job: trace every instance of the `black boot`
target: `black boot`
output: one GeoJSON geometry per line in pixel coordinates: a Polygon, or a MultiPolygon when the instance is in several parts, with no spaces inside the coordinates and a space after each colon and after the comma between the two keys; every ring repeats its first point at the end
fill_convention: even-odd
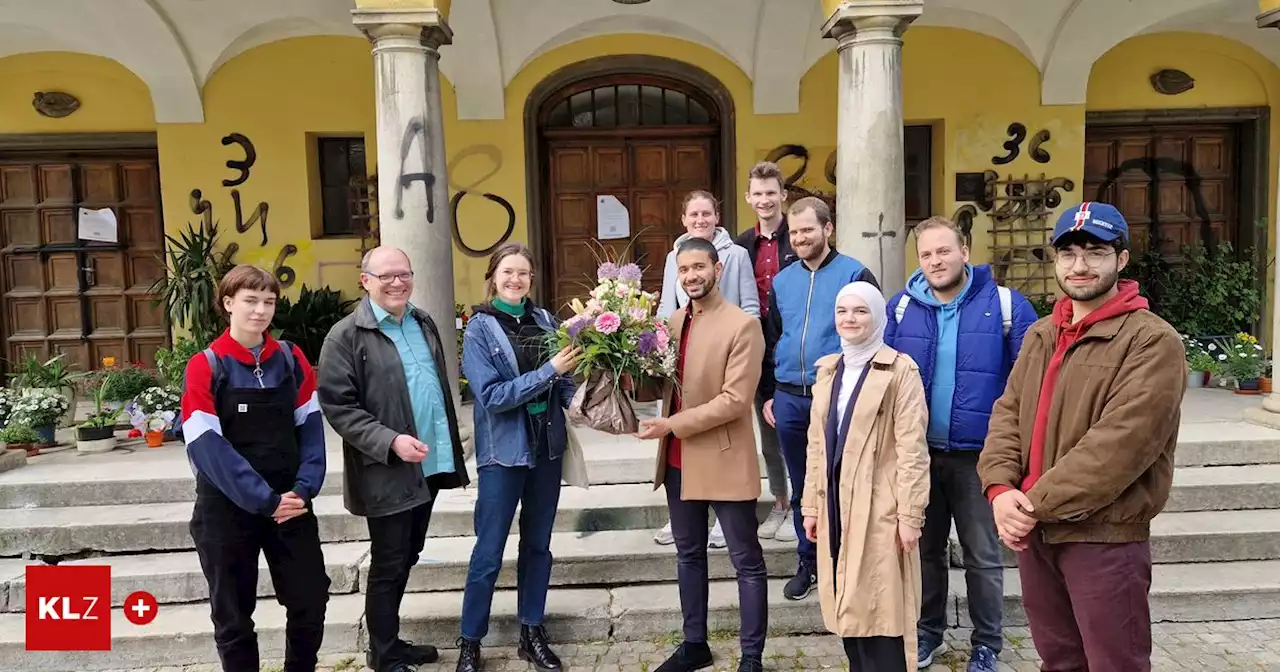
{"type": "Polygon", "coordinates": [[[555,672],[562,669],[562,662],[550,648],[545,629],[542,625],[532,626],[522,625],[518,653],[519,658],[530,662],[541,672],[555,672]]]}
{"type": "Polygon", "coordinates": [[[459,658],[455,672],[478,672],[483,669],[483,660],[480,651],[480,642],[459,638],[458,642],[459,650],[459,658]]]}

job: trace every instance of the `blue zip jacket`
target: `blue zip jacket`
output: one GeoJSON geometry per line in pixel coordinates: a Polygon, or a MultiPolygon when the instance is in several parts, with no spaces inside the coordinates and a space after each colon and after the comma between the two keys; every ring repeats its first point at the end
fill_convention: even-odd
{"type": "MultiPolygon", "coordinates": [[[[493,465],[535,467],[536,459],[528,425],[535,421],[548,423],[550,458],[559,459],[567,444],[565,412],[577,388],[571,377],[558,375],[549,361],[527,374],[520,374],[517,359],[509,338],[497,318],[479,312],[470,319],[464,335],[462,369],[475,398],[473,406],[475,458],[477,468],[493,465]],[[553,387],[559,388],[558,403],[549,404],[547,412],[536,419],[526,412],[525,405],[553,387]]],[[[557,323],[547,310],[528,304],[536,322],[544,332],[555,331],[557,323]]]]}
{"type": "Polygon", "coordinates": [[[834,322],[835,301],[839,290],[851,282],[864,281],[879,287],[875,275],[860,262],[851,257],[839,253],[833,248],[816,271],[811,271],[801,260],[790,264],[775,276],[769,295],[770,304],[765,325],[766,353],[765,365],[773,370],[776,383],[767,383],[762,375],[762,386],[769,384],[770,389],[760,391],[764,399],[772,398],[775,384],[810,387],[816,383],[817,359],[841,351],[841,344],[834,322]]]}
{"type": "Polygon", "coordinates": [[[924,290],[928,283],[918,269],[908,281],[907,288],[893,297],[887,304],[886,344],[910,356],[919,365],[931,417],[939,410],[947,414],[946,421],[930,421],[930,447],[939,450],[981,450],[986,438],[990,416],[995,402],[1003,393],[1009,373],[1020,349],[1025,332],[1039,318],[1030,302],[1018,292],[1011,290],[1011,328],[1007,337],[1003,333],[1003,321],[997,287],[989,265],[971,266],[967,289],[957,299],[959,315],[954,327],[955,339],[953,357],[942,351],[947,347],[940,329],[941,304],[924,290]],[[953,385],[952,393],[945,403],[933,391],[938,383],[953,385]],[[896,318],[896,310],[903,295],[912,296],[899,323],[896,318]],[[954,371],[940,373],[936,368],[940,359],[953,361],[954,371]],[[938,441],[936,435],[945,427],[945,442],[938,441]],[[938,406],[949,406],[949,414],[938,406]]]}

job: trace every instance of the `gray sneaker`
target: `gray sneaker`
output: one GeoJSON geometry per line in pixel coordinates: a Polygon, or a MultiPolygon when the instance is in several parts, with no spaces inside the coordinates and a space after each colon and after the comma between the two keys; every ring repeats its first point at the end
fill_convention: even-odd
{"type": "Polygon", "coordinates": [[[797,540],[797,536],[792,518],[789,510],[784,513],[784,523],[778,529],[774,537],[778,541],[786,543],[795,543],[797,540]]]}
{"type": "Polygon", "coordinates": [[[767,518],[762,522],[758,528],[757,535],[759,539],[773,539],[779,531],[783,523],[788,521],[787,511],[775,509],[771,509],[767,518]]]}
{"type": "Polygon", "coordinates": [[[653,539],[658,545],[670,545],[674,543],[674,538],[672,533],[670,520],[668,520],[664,527],[656,532],[653,539]]]}
{"type": "Polygon", "coordinates": [[[708,544],[710,548],[725,548],[727,545],[719,520],[717,519],[715,524],[709,533],[709,542],[708,544]]]}

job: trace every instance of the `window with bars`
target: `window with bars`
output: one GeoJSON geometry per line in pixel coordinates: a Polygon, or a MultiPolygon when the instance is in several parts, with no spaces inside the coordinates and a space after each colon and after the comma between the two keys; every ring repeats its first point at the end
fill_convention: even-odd
{"type": "Polygon", "coordinates": [[[697,125],[710,125],[717,122],[711,112],[714,106],[683,91],[650,84],[632,83],[621,83],[594,87],[573,93],[550,107],[546,114],[544,126],[548,128],[608,128],[697,125]]]}
{"type": "Polygon", "coordinates": [[[322,137],[317,139],[322,213],[322,236],[346,236],[358,234],[356,219],[351,196],[353,184],[363,184],[367,178],[366,169],[365,145],[363,137],[322,137]]]}

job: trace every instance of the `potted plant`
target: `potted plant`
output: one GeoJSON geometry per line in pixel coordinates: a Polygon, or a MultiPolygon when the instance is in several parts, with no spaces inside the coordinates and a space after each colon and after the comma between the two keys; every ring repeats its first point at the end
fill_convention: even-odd
{"type": "Polygon", "coordinates": [[[26,354],[16,371],[10,373],[14,386],[23,390],[23,394],[40,391],[66,395],[68,402],[65,414],[54,420],[57,426],[69,426],[73,423],[76,392],[76,383],[90,374],[86,372],[73,372],[63,361],[65,354],[58,355],[42,363],[35,355],[26,354]]]}
{"type": "Polygon", "coordinates": [[[95,409],[84,422],[80,423],[77,428],[77,451],[83,453],[98,453],[111,451],[115,446],[115,423],[120,411],[111,409],[106,407],[105,397],[106,383],[112,379],[109,372],[94,392],[95,409]]]}
{"type": "Polygon", "coordinates": [[[1217,360],[1199,341],[1183,334],[1184,346],[1188,369],[1188,388],[1199,388],[1207,385],[1210,377],[1219,372],[1220,368],[1217,360]]]}
{"type": "Polygon", "coordinates": [[[133,426],[143,432],[148,447],[160,447],[166,439],[165,432],[170,429],[180,409],[181,400],[179,394],[171,388],[156,386],[143,391],[129,408],[133,426]]]}
{"type": "Polygon", "coordinates": [[[4,427],[7,423],[12,411],[12,406],[16,396],[15,391],[10,388],[4,387],[0,389],[0,428],[4,427]]]}
{"type": "Polygon", "coordinates": [[[11,421],[33,428],[40,436],[44,445],[55,445],[54,433],[56,424],[68,410],[69,404],[67,396],[45,389],[30,389],[22,396],[15,400],[12,411],[11,421]]]}
{"type": "Polygon", "coordinates": [[[1235,381],[1235,391],[1239,394],[1259,394],[1259,379],[1265,371],[1266,363],[1262,353],[1262,348],[1255,337],[1242,332],[1231,339],[1218,339],[1217,348],[1221,351],[1217,358],[1223,363],[1223,371],[1235,381]]]}
{"type": "Polygon", "coordinates": [[[0,430],[0,441],[4,442],[7,449],[25,451],[28,456],[34,456],[39,454],[41,437],[32,427],[18,423],[10,423],[4,428],[0,430]]]}

